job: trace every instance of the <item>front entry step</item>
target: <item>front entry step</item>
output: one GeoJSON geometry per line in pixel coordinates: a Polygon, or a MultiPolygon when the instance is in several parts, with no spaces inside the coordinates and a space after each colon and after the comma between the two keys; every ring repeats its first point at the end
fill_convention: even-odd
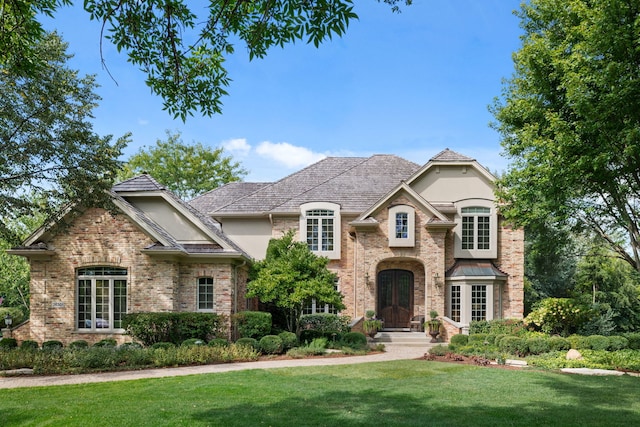
{"type": "Polygon", "coordinates": [[[431,339],[423,332],[401,332],[383,331],[376,334],[374,341],[377,343],[381,343],[388,345],[414,347],[423,347],[430,348],[437,344],[430,343],[431,339]]]}

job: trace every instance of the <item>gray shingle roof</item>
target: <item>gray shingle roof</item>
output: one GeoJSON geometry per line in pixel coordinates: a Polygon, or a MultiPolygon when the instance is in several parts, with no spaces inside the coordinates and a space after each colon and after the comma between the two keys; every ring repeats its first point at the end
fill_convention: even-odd
{"type": "MultiPolygon", "coordinates": [[[[361,212],[365,210],[405,179],[419,169],[420,165],[393,155],[375,155],[370,157],[328,157],[302,170],[273,183],[265,185],[253,192],[213,211],[206,211],[210,214],[278,212],[297,212],[303,203],[325,201],[340,204],[343,211],[361,212]]],[[[216,204],[200,200],[197,205],[213,206],[216,204]]]]}
{"type": "Polygon", "coordinates": [[[257,191],[270,183],[234,182],[233,182],[214,189],[195,198],[188,203],[200,211],[208,214],[217,210],[240,198],[247,196],[257,191]]]}
{"type": "Polygon", "coordinates": [[[458,161],[465,162],[474,161],[475,159],[468,157],[447,148],[433,157],[430,161],[436,161],[453,162],[458,161]]]}
{"type": "Polygon", "coordinates": [[[124,192],[151,191],[161,190],[165,190],[164,186],[156,181],[153,177],[145,173],[141,175],[134,177],[117,184],[112,187],[112,190],[119,193],[124,192]]]}

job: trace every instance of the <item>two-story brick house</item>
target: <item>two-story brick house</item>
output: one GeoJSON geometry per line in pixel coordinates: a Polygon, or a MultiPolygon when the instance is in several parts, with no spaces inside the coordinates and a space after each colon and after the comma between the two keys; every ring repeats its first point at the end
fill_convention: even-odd
{"type": "MultiPolygon", "coordinates": [[[[264,257],[269,239],[278,237],[291,228],[317,254],[330,258],[329,268],[337,273],[346,308],[342,313],[358,320],[370,309],[385,320],[385,328],[407,330],[412,319],[435,310],[444,317],[448,335],[459,333],[474,319],[523,318],[523,230],[509,227],[502,221],[494,197],[494,176],[474,160],[446,149],[422,166],[390,154],[361,158],[328,158],[273,183],[231,183],[213,190],[185,204],[146,175],[116,185],[113,191],[123,215],[115,216],[100,210],[87,210],[61,235],[49,235],[42,229],[11,253],[29,257],[32,267],[32,311],[29,331],[32,339],[71,339],[102,336],[105,331],[90,322],[107,314],[152,310],[194,311],[201,309],[200,302],[209,291],[209,310],[229,315],[248,306],[244,296],[247,262],[264,257]],[[101,274],[109,274],[110,299],[97,309],[101,274]],[[116,293],[118,286],[126,289],[126,295],[116,293]],[[87,304],[84,294],[94,298],[87,304]]],[[[306,312],[327,312],[332,308],[311,300],[306,312]]],[[[114,325],[108,324],[110,334],[121,333],[114,325]]]]}

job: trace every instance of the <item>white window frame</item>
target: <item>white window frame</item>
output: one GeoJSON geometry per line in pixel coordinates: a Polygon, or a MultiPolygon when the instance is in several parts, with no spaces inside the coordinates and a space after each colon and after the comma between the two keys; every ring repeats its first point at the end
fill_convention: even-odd
{"type": "Polygon", "coordinates": [[[109,333],[120,333],[124,332],[124,328],[114,328],[116,317],[120,316],[119,322],[123,321],[121,316],[128,312],[128,287],[129,283],[128,278],[129,276],[127,268],[106,266],[89,266],[76,269],[76,302],[74,322],[76,330],[84,332],[109,333]],[[108,290],[107,313],[107,319],[98,316],[99,308],[97,281],[107,281],[108,290]],[[116,281],[124,281],[124,302],[120,304],[124,305],[124,309],[116,314],[115,307],[116,298],[115,291],[116,281]],[[82,301],[84,295],[81,294],[81,281],[83,286],[89,285],[89,289],[90,295],[88,319],[85,312],[85,316],[82,320],[80,310],[81,304],[88,304],[82,301]],[[109,274],[109,270],[118,271],[126,274],[109,274]]]}
{"type": "Polygon", "coordinates": [[[213,277],[209,276],[201,276],[196,279],[196,311],[201,312],[215,312],[215,282],[213,277]],[[200,298],[201,294],[200,290],[201,286],[211,286],[211,308],[201,308],[200,305],[201,301],[200,298]],[[211,281],[211,283],[200,283],[204,280],[211,281]]]}
{"type": "MultiPolygon", "coordinates": [[[[299,231],[301,241],[307,242],[307,232],[308,220],[319,219],[317,220],[331,219],[333,224],[332,229],[332,250],[324,250],[319,246],[317,250],[311,250],[317,255],[324,256],[330,259],[340,259],[341,253],[341,226],[340,205],[334,203],[324,202],[313,202],[300,205],[301,213],[299,231]],[[313,211],[332,211],[334,215],[328,216],[315,216],[313,211]]],[[[320,224],[318,232],[318,239],[321,243],[325,236],[322,233],[322,224],[320,224]]]]}
{"type": "MultiPolygon", "coordinates": [[[[315,298],[313,298],[310,303],[304,306],[302,311],[303,315],[314,314],[339,314],[339,310],[338,312],[332,304],[319,304],[315,298]]],[[[339,278],[334,283],[334,289],[339,292],[340,288],[339,283],[339,278]]]]}
{"type": "MultiPolygon", "coordinates": [[[[484,287],[484,305],[483,309],[485,314],[482,320],[493,320],[496,315],[494,308],[496,292],[498,293],[498,298],[501,298],[500,287],[499,283],[493,280],[454,280],[447,283],[447,315],[453,320],[464,325],[468,325],[473,320],[479,319],[473,319],[474,309],[474,304],[479,304],[474,299],[474,286],[477,291],[479,287],[484,287]],[[452,299],[452,286],[459,286],[460,304],[460,315],[459,320],[453,319],[452,307],[453,297],[452,299]]],[[[500,301],[497,305],[501,306],[500,301]]]]}
{"type": "Polygon", "coordinates": [[[455,220],[456,224],[454,231],[454,257],[462,259],[497,259],[497,245],[498,225],[496,209],[492,201],[484,199],[469,199],[456,203],[457,211],[455,220]],[[478,249],[478,217],[489,218],[489,249],[478,249]],[[463,217],[473,218],[473,248],[463,248],[463,217]],[[478,208],[489,209],[488,213],[475,212],[469,213],[462,213],[469,208],[478,208]]]}
{"type": "Polygon", "coordinates": [[[388,223],[388,238],[390,247],[415,247],[415,210],[413,207],[405,205],[397,205],[389,208],[388,223]],[[397,232],[397,217],[402,214],[406,214],[407,222],[407,233],[406,237],[398,237],[397,232]]]}

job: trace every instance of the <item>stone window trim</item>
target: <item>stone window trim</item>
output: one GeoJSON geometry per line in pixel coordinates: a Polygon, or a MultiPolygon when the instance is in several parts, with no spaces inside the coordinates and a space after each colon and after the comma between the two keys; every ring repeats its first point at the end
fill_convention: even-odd
{"type": "Polygon", "coordinates": [[[454,254],[455,258],[464,259],[497,259],[498,225],[498,221],[496,208],[493,201],[484,199],[468,199],[456,203],[457,212],[455,216],[454,241],[454,254]]]}
{"type": "Polygon", "coordinates": [[[389,247],[415,247],[415,210],[412,206],[404,205],[397,205],[389,208],[388,223],[388,235],[389,247]]]}
{"type": "Polygon", "coordinates": [[[341,222],[340,205],[329,202],[312,202],[300,205],[300,224],[299,228],[300,240],[308,243],[313,253],[320,256],[324,256],[330,259],[341,259],[341,222]],[[314,234],[310,235],[310,229],[314,234]]]}
{"type": "Polygon", "coordinates": [[[203,276],[196,279],[196,311],[201,312],[215,312],[215,289],[213,276],[203,276]]]}
{"type": "Polygon", "coordinates": [[[122,333],[126,331],[121,327],[123,315],[127,313],[128,300],[129,272],[127,268],[103,265],[91,265],[76,269],[75,328],[75,332],[88,333],[122,333]]]}

